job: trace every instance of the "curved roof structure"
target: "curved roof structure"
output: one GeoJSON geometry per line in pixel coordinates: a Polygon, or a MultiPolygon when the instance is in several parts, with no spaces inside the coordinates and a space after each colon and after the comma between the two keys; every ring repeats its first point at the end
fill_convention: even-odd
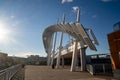
{"type": "MultiPolygon", "coordinates": [[[[77,23],[67,23],[65,24],[58,24],[52,25],[45,29],[43,33],[43,39],[44,47],[47,53],[48,53],[48,48],[49,50],[50,43],[52,39],[52,36],[54,32],[61,32],[66,33],[70,35],[76,39],[78,41],[82,42],[83,44],[88,46],[91,50],[95,50],[96,51],[97,50],[94,44],[90,38],[88,34],[82,25],[83,24],[77,23]]],[[[98,43],[96,39],[94,41],[96,42],[94,43],[98,45],[98,43]]]]}

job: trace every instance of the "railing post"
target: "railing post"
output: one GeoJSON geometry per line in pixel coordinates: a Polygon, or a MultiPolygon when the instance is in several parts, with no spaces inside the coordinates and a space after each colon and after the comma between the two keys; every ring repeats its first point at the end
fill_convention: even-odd
{"type": "Polygon", "coordinates": [[[105,64],[103,64],[103,72],[105,75],[105,64]]]}

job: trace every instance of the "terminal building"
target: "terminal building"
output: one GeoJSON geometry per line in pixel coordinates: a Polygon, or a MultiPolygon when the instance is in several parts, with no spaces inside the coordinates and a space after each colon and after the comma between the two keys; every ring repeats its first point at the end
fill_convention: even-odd
{"type": "Polygon", "coordinates": [[[117,23],[113,25],[113,27],[114,31],[112,33],[108,34],[108,40],[110,48],[111,55],[113,68],[114,72],[114,77],[118,79],[120,79],[120,22],[117,22],[117,23]]]}

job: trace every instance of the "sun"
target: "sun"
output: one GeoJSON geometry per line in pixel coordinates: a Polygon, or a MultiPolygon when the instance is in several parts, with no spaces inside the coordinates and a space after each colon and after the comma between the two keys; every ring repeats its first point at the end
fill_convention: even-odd
{"type": "Polygon", "coordinates": [[[0,42],[5,42],[6,40],[9,36],[10,32],[3,23],[0,23],[0,42]]]}

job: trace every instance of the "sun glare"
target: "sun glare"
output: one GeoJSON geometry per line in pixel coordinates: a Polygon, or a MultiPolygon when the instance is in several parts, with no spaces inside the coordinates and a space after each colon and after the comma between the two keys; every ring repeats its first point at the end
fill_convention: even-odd
{"type": "Polygon", "coordinates": [[[8,37],[10,32],[6,27],[4,24],[0,23],[0,42],[5,42],[8,37]]]}

